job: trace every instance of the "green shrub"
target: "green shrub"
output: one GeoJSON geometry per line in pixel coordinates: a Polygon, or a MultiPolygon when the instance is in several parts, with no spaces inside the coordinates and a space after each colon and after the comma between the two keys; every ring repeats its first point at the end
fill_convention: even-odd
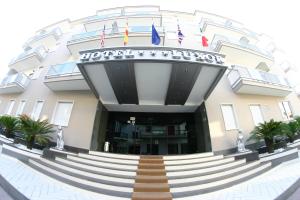
{"type": "Polygon", "coordinates": [[[20,118],[20,129],[23,133],[23,137],[26,142],[27,147],[28,149],[32,149],[34,143],[37,143],[41,145],[45,145],[49,142],[51,138],[49,134],[53,132],[54,132],[53,127],[51,124],[49,124],[47,120],[34,120],[29,117],[26,115],[22,115],[18,118],[20,118]]]}
{"type": "Polygon", "coordinates": [[[4,135],[8,138],[14,138],[14,133],[18,131],[20,127],[19,126],[19,119],[15,117],[6,115],[2,116],[0,116],[0,124],[2,128],[4,135]]]}
{"type": "Polygon", "coordinates": [[[282,135],[286,132],[283,123],[279,121],[274,121],[276,120],[272,119],[268,122],[260,123],[259,125],[255,127],[253,131],[250,133],[251,135],[249,139],[250,140],[254,140],[252,139],[259,141],[263,139],[265,142],[267,149],[269,153],[273,153],[274,151],[274,136],[281,135],[282,135]]]}

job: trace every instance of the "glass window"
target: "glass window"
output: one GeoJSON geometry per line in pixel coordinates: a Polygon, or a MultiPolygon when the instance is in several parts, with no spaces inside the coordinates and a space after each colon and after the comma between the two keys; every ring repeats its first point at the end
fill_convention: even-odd
{"type": "Polygon", "coordinates": [[[279,103],[279,106],[282,113],[282,115],[284,119],[285,120],[289,120],[293,118],[293,115],[291,107],[289,101],[283,101],[279,103]]]}
{"type": "Polygon", "coordinates": [[[8,105],[6,113],[7,115],[11,115],[15,102],[15,100],[10,100],[10,101],[8,105]]]}
{"type": "Polygon", "coordinates": [[[32,76],[31,79],[35,79],[39,78],[40,75],[43,69],[41,66],[40,68],[39,68],[35,70],[34,71],[32,76]]]}
{"type": "Polygon", "coordinates": [[[31,117],[33,120],[38,120],[43,107],[44,102],[40,100],[38,100],[35,104],[32,112],[31,117]]]}
{"type": "Polygon", "coordinates": [[[264,121],[260,105],[250,105],[250,109],[254,123],[255,126],[258,126],[259,124],[264,122],[264,121]]]}
{"type": "Polygon", "coordinates": [[[225,105],[221,105],[221,108],[223,116],[225,127],[226,130],[230,130],[237,129],[237,125],[235,116],[233,108],[233,105],[229,104],[227,105],[223,104],[225,105]]]}
{"type": "Polygon", "coordinates": [[[23,112],[26,102],[25,100],[22,100],[19,105],[16,113],[16,116],[18,116],[22,114],[23,114],[23,112]]]}
{"type": "Polygon", "coordinates": [[[68,126],[69,121],[73,105],[73,102],[58,102],[56,106],[52,120],[53,124],[63,126],[68,126]]]}

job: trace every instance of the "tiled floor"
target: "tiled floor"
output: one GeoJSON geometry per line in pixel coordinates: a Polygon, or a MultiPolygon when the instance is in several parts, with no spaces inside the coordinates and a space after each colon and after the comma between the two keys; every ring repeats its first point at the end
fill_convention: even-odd
{"type": "MultiPolygon", "coordinates": [[[[36,171],[19,161],[10,157],[0,154],[0,172],[7,180],[28,197],[33,200],[81,200],[123,200],[126,198],[113,198],[103,195],[87,191],[74,187],[68,185],[46,176],[36,171]]],[[[214,199],[223,200],[272,200],[284,191],[300,177],[300,159],[296,159],[285,163],[257,177],[245,182],[229,188],[215,192],[192,197],[184,198],[184,200],[216,200],[214,199]]]]}
{"type": "Polygon", "coordinates": [[[0,200],[13,200],[3,189],[3,188],[0,187],[0,200]]]}

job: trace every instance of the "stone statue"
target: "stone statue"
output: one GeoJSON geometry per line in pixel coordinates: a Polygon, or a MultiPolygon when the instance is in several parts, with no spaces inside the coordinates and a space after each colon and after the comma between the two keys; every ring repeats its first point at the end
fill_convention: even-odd
{"type": "Polygon", "coordinates": [[[58,126],[57,139],[57,144],[56,149],[61,150],[65,149],[64,148],[63,132],[63,131],[61,126],[58,126]]]}
{"type": "Polygon", "coordinates": [[[107,140],[104,144],[104,152],[109,152],[109,146],[110,144],[107,140]]]}
{"type": "Polygon", "coordinates": [[[241,130],[238,131],[237,144],[237,149],[238,153],[246,152],[247,151],[245,147],[245,144],[243,138],[244,140],[244,137],[241,130]]]}

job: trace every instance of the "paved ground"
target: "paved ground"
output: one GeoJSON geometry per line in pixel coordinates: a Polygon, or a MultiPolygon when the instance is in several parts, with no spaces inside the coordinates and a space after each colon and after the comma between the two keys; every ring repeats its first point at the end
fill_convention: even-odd
{"type": "Polygon", "coordinates": [[[298,188],[296,192],[295,190],[295,193],[288,198],[287,200],[299,200],[300,198],[300,188],[298,188]]]}
{"type": "Polygon", "coordinates": [[[0,187],[0,200],[13,200],[3,189],[3,188],[0,187]]]}
{"type": "MultiPolygon", "coordinates": [[[[7,156],[0,153],[0,174],[20,191],[32,200],[109,200],[129,200],[124,198],[113,198],[103,195],[83,190],[58,181],[47,176],[33,169],[21,162],[13,158],[7,156]]],[[[229,188],[206,194],[182,199],[183,200],[232,200],[273,200],[280,194],[293,184],[300,176],[300,159],[296,159],[282,164],[261,175],[250,180],[229,188]]],[[[300,191],[299,190],[288,200],[299,200],[299,195],[300,191]]],[[[7,200],[0,197],[0,200],[7,200]]]]}

